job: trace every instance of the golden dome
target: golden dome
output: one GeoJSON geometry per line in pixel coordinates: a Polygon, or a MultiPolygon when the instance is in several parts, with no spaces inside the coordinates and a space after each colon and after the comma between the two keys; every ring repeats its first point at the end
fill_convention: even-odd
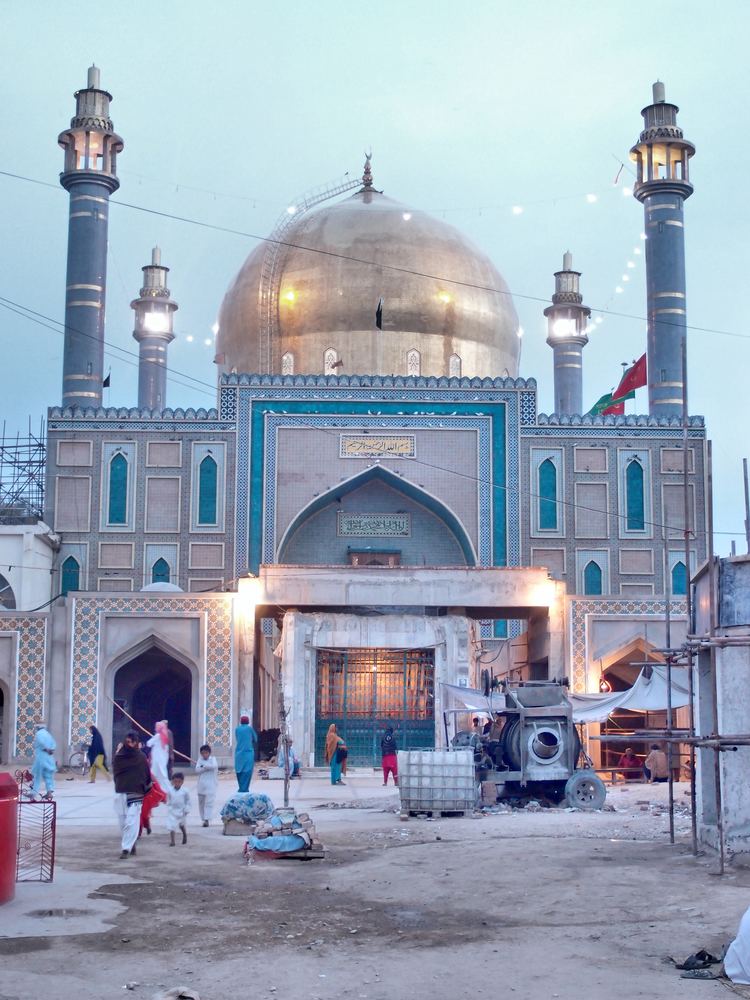
{"type": "Polygon", "coordinates": [[[368,186],[367,174],[364,188],[351,197],[303,214],[283,235],[283,246],[263,242],[250,254],[224,297],[218,320],[217,361],[221,373],[323,374],[516,376],[520,349],[517,317],[507,285],[488,257],[452,226],[392,200],[368,186]]]}

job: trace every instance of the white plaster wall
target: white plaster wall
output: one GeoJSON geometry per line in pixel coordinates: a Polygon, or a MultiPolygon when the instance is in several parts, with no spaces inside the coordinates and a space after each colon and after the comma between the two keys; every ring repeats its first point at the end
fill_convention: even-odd
{"type": "Polygon", "coordinates": [[[32,525],[0,525],[0,571],[12,587],[16,598],[16,610],[22,611],[36,609],[50,600],[52,596],[53,573],[55,553],[60,539],[42,522],[32,525]]]}
{"type": "Polygon", "coordinates": [[[282,655],[282,679],[286,706],[290,713],[290,730],[304,763],[309,763],[315,740],[316,652],[317,648],[395,648],[402,649],[435,648],[435,715],[436,743],[441,744],[443,704],[440,683],[467,684],[476,673],[476,634],[474,621],[460,616],[430,618],[414,615],[386,615],[371,617],[343,614],[287,612],[284,617],[281,643],[282,655]]]}

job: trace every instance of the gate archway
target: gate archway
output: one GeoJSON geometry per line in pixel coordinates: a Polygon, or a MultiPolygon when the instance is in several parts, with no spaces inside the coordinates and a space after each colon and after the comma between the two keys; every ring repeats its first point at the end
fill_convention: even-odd
{"type": "MultiPolygon", "coordinates": [[[[174,750],[191,757],[195,712],[196,693],[191,669],[174,656],[155,646],[138,654],[118,668],[114,676],[113,700],[148,731],[153,732],[155,721],[167,719],[174,738],[174,750]]],[[[134,725],[113,705],[112,751],[134,725]]]]}

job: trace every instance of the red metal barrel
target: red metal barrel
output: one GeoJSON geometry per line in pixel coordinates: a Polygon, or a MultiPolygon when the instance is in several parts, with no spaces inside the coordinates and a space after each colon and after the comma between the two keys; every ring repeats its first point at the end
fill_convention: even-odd
{"type": "Polygon", "coordinates": [[[0,772],[0,904],[12,901],[15,895],[18,836],[18,785],[10,773],[0,772]]]}

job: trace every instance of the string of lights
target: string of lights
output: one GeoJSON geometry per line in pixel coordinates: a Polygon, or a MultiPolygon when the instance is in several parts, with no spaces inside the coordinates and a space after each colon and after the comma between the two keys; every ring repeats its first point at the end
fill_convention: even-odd
{"type": "MultiPolygon", "coordinates": [[[[548,305],[550,300],[548,295],[535,295],[452,278],[386,262],[375,261],[303,244],[288,240],[278,240],[247,231],[175,214],[115,199],[110,204],[166,219],[263,243],[270,243],[287,248],[347,261],[367,266],[448,284],[485,291],[516,299],[548,305]]],[[[682,328],[708,334],[733,337],[745,340],[750,339],[750,334],[691,324],[674,323],[682,328]]],[[[592,313],[632,320],[641,324],[647,323],[647,316],[591,305],[592,313]]],[[[7,171],[0,169],[0,175],[60,191],[59,185],[7,171]]],[[[671,322],[666,317],[659,320],[663,326],[671,322]]],[[[640,237],[645,240],[645,233],[640,237]]]]}

